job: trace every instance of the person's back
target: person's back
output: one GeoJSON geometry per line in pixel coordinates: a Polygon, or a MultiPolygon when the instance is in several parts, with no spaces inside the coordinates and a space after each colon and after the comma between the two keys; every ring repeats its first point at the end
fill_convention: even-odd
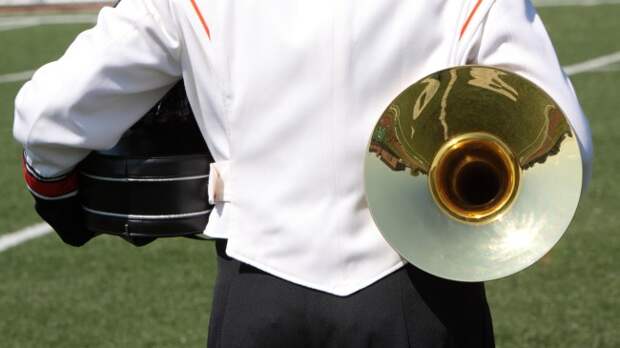
{"type": "MultiPolygon", "coordinates": [[[[564,78],[543,26],[529,2],[512,0],[340,2],[320,1],[273,1],[125,0],[115,9],[103,10],[97,27],[80,36],[62,59],[41,69],[17,96],[15,135],[25,145],[26,161],[44,178],[68,171],[91,150],[108,148],[182,76],[196,119],[215,159],[210,178],[209,199],[217,205],[204,232],[211,237],[227,239],[226,254],[236,260],[297,285],[342,297],[370,290],[371,285],[406,264],[382,238],[368,212],[363,190],[362,166],[372,128],[391,100],[410,84],[432,72],[450,66],[473,63],[495,65],[520,73],[546,89],[568,113],[587,154],[590,150],[589,131],[568,82],[564,78]]],[[[431,285],[423,291],[449,296],[471,293],[482,318],[478,324],[482,333],[471,334],[492,345],[492,330],[481,284],[459,286],[418,274],[409,267],[407,280],[431,285]]],[[[465,323],[447,319],[460,308],[427,304],[432,309],[420,318],[436,315],[449,330],[465,323]]],[[[217,323],[223,322],[226,309],[215,306],[217,323]]],[[[404,328],[423,337],[425,325],[404,328]]],[[[423,295],[415,301],[436,302],[423,295]]],[[[462,332],[455,342],[467,342],[462,332]]]]}

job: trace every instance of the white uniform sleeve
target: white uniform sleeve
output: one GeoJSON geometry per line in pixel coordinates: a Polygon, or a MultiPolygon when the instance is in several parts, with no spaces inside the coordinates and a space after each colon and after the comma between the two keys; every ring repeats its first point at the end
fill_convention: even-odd
{"type": "Polygon", "coordinates": [[[545,90],[559,105],[566,114],[576,133],[582,154],[583,166],[583,189],[587,187],[591,174],[591,166],[593,149],[590,128],[578,101],[568,76],[563,72],[549,37],[532,3],[528,0],[496,0],[477,30],[471,43],[469,41],[468,63],[490,65],[500,67],[517,73],[531,80],[545,90]]]}
{"type": "Polygon", "coordinates": [[[122,134],[152,107],[181,76],[179,35],[168,0],[128,0],[121,2],[117,8],[104,8],[100,13],[95,27],[80,34],[61,58],[40,68],[18,93],[15,103],[14,137],[25,147],[26,162],[41,176],[50,177],[67,172],[92,150],[105,149],[114,146],[122,134]]]}

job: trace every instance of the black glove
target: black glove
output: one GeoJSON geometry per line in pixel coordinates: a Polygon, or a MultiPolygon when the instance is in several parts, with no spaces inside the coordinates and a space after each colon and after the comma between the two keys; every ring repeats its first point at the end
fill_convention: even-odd
{"type": "Polygon", "coordinates": [[[44,199],[33,193],[35,200],[35,208],[40,217],[48,223],[65,243],[77,247],[81,246],[97,235],[86,229],[84,223],[84,214],[79,202],[77,195],[55,200],[44,199]]]}
{"type": "Polygon", "coordinates": [[[84,215],[77,196],[78,182],[78,177],[76,172],[72,172],[67,174],[51,178],[46,178],[39,175],[24,159],[23,162],[23,174],[27,185],[35,200],[35,209],[42,219],[46,221],[57,233],[63,241],[67,244],[78,247],[83,245],[95,236],[95,233],[87,230],[84,224],[84,215]]]}
{"type": "MultiPolygon", "coordinates": [[[[77,247],[82,246],[97,235],[85,227],[84,214],[78,195],[78,176],[76,171],[64,175],[52,178],[45,178],[37,174],[24,159],[23,164],[23,169],[25,181],[35,200],[35,209],[42,219],[48,223],[65,243],[77,247]]],[[[152,242],[156,238],[146,237],[140,237],[120,236],[135,246],[143,246],[152,242]]]]}

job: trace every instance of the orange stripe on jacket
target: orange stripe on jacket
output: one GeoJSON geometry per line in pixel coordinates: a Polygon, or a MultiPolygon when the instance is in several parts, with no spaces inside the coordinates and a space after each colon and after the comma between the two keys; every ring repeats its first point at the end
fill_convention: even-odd
{"type": "Polygon", "coordinates": [[[475,14],[479,7],[482,1],[483,0],[478,0],[474,7],[468,16],[461,29],[459,39],[462,38],[471,20],[475,14]]]}
{"type": "Polygon", "coordinates": [[[199,18],[204,29],[209,39],[210,40],[211,40],[210,31],[208,26],[200,10],[195,1],[196,0],[191,0],[192,5],[196,13],[199,18]]]}

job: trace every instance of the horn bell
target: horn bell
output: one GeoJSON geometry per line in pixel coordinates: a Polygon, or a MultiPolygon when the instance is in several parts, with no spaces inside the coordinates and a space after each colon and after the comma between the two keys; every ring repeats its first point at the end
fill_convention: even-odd
{"type": "Polygon", "coordinates": [[[420,269],[443,278],[462,281],[484,281],[508,276],[526,268],[546,254],[560,239],[574,215],[580,196],[582,181],[582,164],[578,143],[570,124],[559,106],[538,86],[517,74],[493,67],[471,65],[441,70],[425,77],[407,88],[388,105],[374,127],[365,158],[364,181],[367,203],[374,222],[385,239],[402,257],[420,269]]]}

